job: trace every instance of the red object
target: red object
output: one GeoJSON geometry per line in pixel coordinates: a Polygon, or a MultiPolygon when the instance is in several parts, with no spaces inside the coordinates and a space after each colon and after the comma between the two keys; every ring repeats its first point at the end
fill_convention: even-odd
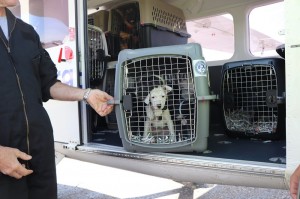
{"type": "Polygon", "coordinates": [[[73,59],[73,51],[69,46],[65,46],[65,58],[66,60],[70,60],[73,59]]]}
{"type": "Polygon", "coordinates": [[[62,60],[62,52],[63,48],[60,48],[60,51],[58,59],[58,63],[60,63],[62,60]]]}

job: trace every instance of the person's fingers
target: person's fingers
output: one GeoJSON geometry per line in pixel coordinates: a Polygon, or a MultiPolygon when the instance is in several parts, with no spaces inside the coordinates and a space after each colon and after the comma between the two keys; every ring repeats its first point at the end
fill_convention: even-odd
{"type": "Polygon", "coordinates": [[[32,173],[32,170],[27,170],[26,172],[20,171],[15,171],[9,176],[16,178],[17,179],[21,179],[23,177],[28,175],[32,173]]]}
{"type": "Polygon", "coordinates": [[[290,190],[291,197],[294,199],[296,199],[297,194],[297,190],[290,190]]]}
{"type": "Polygon", "coordinates": [[[15,178],[18,179],[22,179],[20,178],[24,177],[17,172],[12,172],[14,173],[10,174],[10,176],[15,178]]]}
{"type": "Polygon", "coordinates": [[[108,103],[103,103],[101,107],[101,111],[104,112],[105,112],[110,109],[111,105],[106,104],[108,103]]]}
{"type": "Polygon", "coordinates": [[[297,167],[297,168],[291,176],[290,181],[290,193],[293,199],[296,199],[297,198],[298,188],[300,176],[300,166],[297,167]]]}
{"type": "Polygon", "coordinates": [[[113,106],[108,106],[106,109],[106,110],[109,114],[113,109],[113,106]]]}
{"type": "Polygon", "coordinates": [[[101,116],[105,116],[109,114],[110,113],[112,112],[109,110],[103,110],[105,111],[100,111],[99,114],[101,116]]]}
{"type": "Polygon", "coordinates": [[[16,157],[21,159],[24,160],[29,160],[33,157],[25,153],[18,150],[15,150],[15,155],[18,156],[16,157]]]}
{"type": "Polygon", "coordinates": [[[26,169],[25,167],[21,166],[20,166],[16,172],[22,176],[26,176],[32,174],[33,172],[33,170],[26,169]]]}
{"type": "Polygon", "coordinates": [[[104,100],[108,101],[113,99],[113,97],[107,93],[105,91],[104,94],[104,100]]]}
{"type": "Polygon", "coordinates": [[[298,186],[299,184],[297,176],[294,175],[293,177],[292,175],[290,187],[290,192],[293,199],[295,198],[296,199],[297,194],[298,190],[298,186]]]}
{"type": "Polygon", "coordinates": [[[16,167],[13,169],[5,171],[2,171],[3,174],[13,177],[17,179],[19,179],[24,176],[31,175],[29,174],[33,173],[33,170],[29,170],[25,168],[20,164],[20,165],[16,167]]]}
{"type": "Polygon", "coordinates": [[[106,115],[112,112],[113,108],[113,106],[109,105],[104,106],[106,107],[102,107],[103,109],[102,108],[102,113],[106,115]]]}

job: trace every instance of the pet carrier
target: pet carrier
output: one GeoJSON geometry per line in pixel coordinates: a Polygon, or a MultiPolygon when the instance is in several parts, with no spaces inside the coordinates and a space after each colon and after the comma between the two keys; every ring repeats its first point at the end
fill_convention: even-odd
{"type": "Polygon", "coordinates": [[[223,65],[222,73],[221,96],[223,107],[223,113],[224,121],[228,135],[233,136],[246,136],[269,139],[276,139],[282,137],[285,133],[285,105],[284,101],[285,97],[285,63],[283,59],[279,58],[266,58],[262,59],[233,62],[227,63],[223,65]]]}
{"type": "Polygon", "coordinates": [[[99,28],[103,31],[104,31],[104,32],[108,30],[108,25],[109,11],[105,10],[101,10],[92,14],[88,15],[88,24],[95,26],[99,28]]]}
{"type": "Polygon", "coordinates": [[[186,29],[185,19],[183,13],[180,9],[165,3],[159,0],[152,1],[146,0],[129,1],[112,9],[111,8],[109,20],[109,32],[106,34],[108,43],[109,51],[113,59],[116,59],[120,50],[125,49],[132,49],[162,46],[180,44],[186,44],[189,36],[186,29]]]}
{"type": "Polygon", "coordinates": [[[206,62],[202,56],[201,46],[198,44],[179,45],[131,50],[124,50],[120,52],[116,69],[115,99],[118,104],[115,107],[119,132],[125,149],[131,151],[142,151],[146,152],[155,151],[167,152],[202,151],[206,149],[207,143],[209,120],[209,100],[215,99],[216,96],[210,95],[206,62]]]}
{"type": "Polygon", "coordinates": [[[106,40],[105,36],[101,29],[97,27],[92,25],[88,25],[88,37],[89,57],[90,66],[89,69],[89,75],[92,86],[94,82],[98,84],[99,80],[103,78],[106,68],[107,62],[108,56],[109,58],[106,40]]]}
{"type": "MultiPolygon", "coordinates": [[[[109,70],[112,69],[108,67],[108,62],[110,55],[108,55],[107,45],[105,36],[102,30],[98,27],[92,25],[88,25],[88,35],[89,57],[89,65],[88,70],[90,87],[95,88],[99,88],[104,91],[113,96],[114,94],[114,83],[115,69],[109,70]]],[[[117,121],[114,112],[105,117],[105,124],[109,130],[110,129],[117,128],[117,121]]],[[[105,126],[100,121],[99,117],[97,113],[91,113],[91,117],[94,121],[90,124],[94,128],[98,128],[98,126],[105,126]]]]}
{"type": "MultiPolygon", "coordinates": [[[[109,95],[114,96],[115,82],[115,73],[116,69],[114,63],[116,62],[112,62],[113,64],[108,63],[107,68],[103,81],[103,83],[102,90],[109,94],[109,95]]],[[[107,128],[112,130],[116,130],[118,129],[117,124],[117,120],[115,112],[114,111],[105,117],[106,121],[107,128]]]]}

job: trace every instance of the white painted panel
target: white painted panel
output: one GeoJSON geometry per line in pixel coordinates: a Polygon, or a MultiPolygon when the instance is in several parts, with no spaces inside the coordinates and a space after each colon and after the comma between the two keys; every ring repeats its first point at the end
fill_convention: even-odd
{"type": "Polygon", "coordinates": [[[287,174],[290,175],[291,173],[300,162],[300,101],[300,36],[300,30],[299,26],[300,22],[300,0],[285,0],[285,12],[286,20],[285,18],[286,28],[286,68],[286,104],[287,108],[286,112],[287,128],[286,126],[287,142],[287,174]]]}
{"type": "MultiPolygon", "coordinates": [[[[47,49],[52,59],[56,65],[58,72],[58,79],[67,84],[71,86],[78,87],[79,83],[78,84],[77,53],[76,35],[75,4],[75,0],[68,0],[68,7],[66,11],[68,14],[68,29],[69,31],[60,45],[53,47],[47,49]],[[62,61],[59,61],[60,52],[62,61]]],[[[79,106],[78,102],[67,102],[52,100],[47,101],[44,105],[49,115],[50,119],[52,123],[54,134],[54,140],[58,142],[71,143],[80,143],[79,106]]]]}
{"type": "Polygon", "coordinates": [[[68,143],[72,142],[73,143],[80,143],[79,134],[79,123],[78,102],[66,102],[50,100],[50,101],[44,104],[45,108],[46,108],[51,120],[53,126],[54,136],[55,141],[63,142],[68,143]]]}

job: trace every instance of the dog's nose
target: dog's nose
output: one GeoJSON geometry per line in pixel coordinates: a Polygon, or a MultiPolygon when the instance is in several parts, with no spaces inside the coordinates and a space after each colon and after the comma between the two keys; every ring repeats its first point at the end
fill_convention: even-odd
{"type": "Polygon", "coordinates": [[[161,104],[157,104],[157,108],[161,109],[159,108],[161,108],[161,104]]]}

